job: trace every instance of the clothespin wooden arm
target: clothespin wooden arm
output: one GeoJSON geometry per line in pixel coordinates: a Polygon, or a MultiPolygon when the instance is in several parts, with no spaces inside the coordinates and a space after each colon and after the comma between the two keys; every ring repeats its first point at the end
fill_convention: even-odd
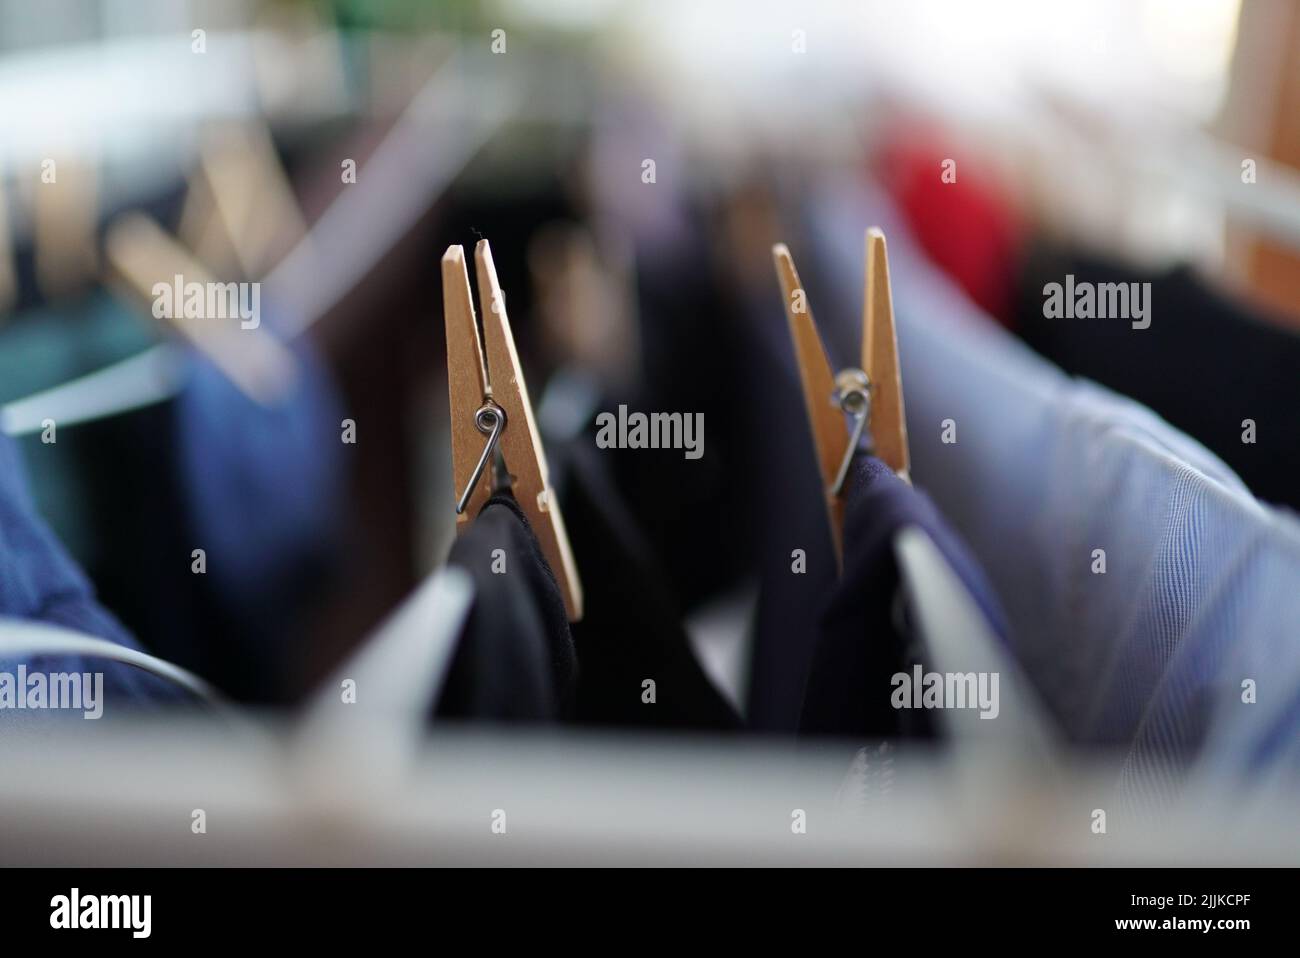
{"type": "Polygon", "coordinates": [[[35,185],[33,201],[33,238],[37,281],[47,297],[53,299],[77,289],[94,278],[99,268],[96,230],[99,206],[99,174],[95,163],[69,159],[49,159],[51,179],[35,185]]]}
{"type": "Polygon", "coordinates": [[[862,370],[850,369],[834,375],[788,249],[781,243],[772,248],[800,376],[803,395],[823,485],[832,540],[838,563],[843,563],[843,513],[842,485],[857,432],[869,428],[873,453],[908,483],[910,466],[885,239],[879,228],[870,228],[866,236],[865,291],[863,313],[862,370]],[[854,416],[854,432],[850,432],[845,419],[846,413],[854,416]]]}
{"type": "Polygon", "coordinates": [[[885,236],[879,228],[872,227],[866,233],[866,261],[864,298],[862,367],[871,383],[871,416],[869,426],[873,440],[874,454],[902,478],[910,483],[910,460],[885,236]]]}
{"type": "MultiPolygon", "coordinates": [[[[442,259],[442,275],[447,358],[449,406],[452,426],[451,430],[453,481],[458,496],[467,488],[487,439],[475,428],[464,428],[475,422],[478,410],[493,397],[477,322],[475,316],[463,248],[457,245],[448,248],[442,259]]],[[[486,469],[480,475],[469,495],[465,505],[456,515],[457,532],[465,531],[491,495],[492,483],[491,469],[486,469]]]]}
{"type": "MultiPolygon", "coordinates": [[[[512,488],[560,588],[570,622],[581,619],[583,607],[582,589],[556,494],[550,486],[545,456],[509,322],[505,302],[486,239],[476,246],[476,267],[483,331],[480,341],[471,300],[463,248],[450,246],[443,257],[444,317],[447,329],[449,395],[452,424],[453,470],[458,493],[467,487],[482,456],[487,438],[475,424],[481,407],[491,402],[505,414],[505,427],[500,433],[499,448],[512,479],[512,488]]],[[[470,493],[467,506],[457,518],[457,530],[463,531],[491,494],[491,469],[483,470],[470,493]]]]}
{"type": "Polygon", "coordinates": [[[842,555],[843,502],[841,497],[833,492],[832,484],[848,447],[849,434],[842,412],[834,401],[835,381],[803,287],[788,249],[783,243],[773,246],[773,257],[782,291],[787,319],[796,354],[806,412],[817,458],[834,550],[838,563],[842,555]]]}

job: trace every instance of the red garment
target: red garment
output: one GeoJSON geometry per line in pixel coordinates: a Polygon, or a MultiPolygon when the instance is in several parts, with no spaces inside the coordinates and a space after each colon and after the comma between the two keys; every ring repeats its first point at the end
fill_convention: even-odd
{"type": "Polygon", "coordinates": [[[1011,199],[993,178],[981,172],[973,162],[963,162],[961,152],[938,137],[913,131],[897,136],[879,155],[881,176],[923,249],[935,264],[949,274],[983,310],[1008,326],[1015,316],[1015,271],[1022,238],[1022,228],[1011,199]],[[944,177],[945,160],[955,160],[955,176],[944,177]]]}

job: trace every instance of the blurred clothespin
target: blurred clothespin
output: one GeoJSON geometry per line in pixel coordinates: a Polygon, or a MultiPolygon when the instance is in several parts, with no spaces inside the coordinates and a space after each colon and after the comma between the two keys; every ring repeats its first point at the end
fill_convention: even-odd
{"type": "Polygon", "coordinates": [[[843,555],[843,487],[852,457],[865,430],[872,453],[908,482],[910,465],[885,238],[879,228],[870,228],[866,235],[866,268],[861,365],[833,373],[790,253],[783,243],[772,248],[798,364],[806,408],[822,478],[835,552],[839,563],[843,555]]]}
{"type": "Polygon", "coordinates": [[[260,279],[307,234],[307,226],[290,182],[276,152],[269,128],[259,122],[217,124],[206,130],[199,151],[199,167],[191,176],[178,233],[201,261],[222,276],[240,273],[247,279],[260,279]]]}
{"type": "Polygon", "coordinates": [[[603,227],[598,244],[596,235],[583,226],[557,222],[540,229],[528,246],[528,264],[547,357],[556,368],[575,368],[612,392],[626,392],[635,378],[640,356],[632,278],[632,245],[612,227],[603,227]]]}
{"type": "Polygon", "coordinates": [[[17,299],[17,277],[14,262],[14,246],[8,212],[8,202],[6,194],[6,184],[3,168],[0,168],[0,317],[7,313],[13,306],[17,299]]]}
{"type": "Polygon", "coordinates": [[[153,220],[142,214],[130,213],[112,223],[104,244],[112,279],[153,315],[190,340],[248,397],[264,405],[272,405],[292,391],[298,379],[297,361],[290,350],[261,325],[259,283],[219,283],[186,249],[153,220]]]}
{"type": "Polygon", "coordinates": [[[474,252],[484,335],[480,339],[462,246],[449,246],[442,259],[442,269],[454,483],[458,493],[457,531],[464,531],[491,495],[493,486],[492,462],[498,446],[511,476],[513,489],[560,587],[569,621],[581,619],[584,599],[556,494],[549,484],[547,465],[488,242],[481,239],[474,252]]]}
{"type": "Polygon", "coordinates": [[[98,175],[94,162],[48,157],[42,163],[39,179],[34,186],[33,211],[33,240],[37,280],[46,297],[54,299],[78,290],[90,282],[98,273],[96,234],[99,213],[98,198],[98,175]]]}

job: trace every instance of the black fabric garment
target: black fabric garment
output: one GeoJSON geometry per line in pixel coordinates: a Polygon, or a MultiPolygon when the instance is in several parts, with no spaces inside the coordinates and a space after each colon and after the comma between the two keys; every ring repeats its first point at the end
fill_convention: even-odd
{"type": "Polygon", "coordinates": [[[703,457],[693,460],[656,450],[610,450],[612,478],[638,517],[643,536],[656,556],[672,558],[661,565],[662,574],[684,610],[690,611],[752,575],[759,528],[752,520],[752,488],[733,479],[754,472],[745,444],[743,405],[749,397],[737,378],[747,374],[736,351],[728,344],[743,342],[749,317],[740,313],[717,278],[722,270],[711,242],[706,212],[692,205],[679,211],[686,228],[670,242],[632,232],[643,384],[633,394],[609,397],[608,411],[625,402],[631,411],[700,413],[707,424],[703,457]]]}
{"type": "Polygon", "coordinates": [[[1019,282],[1017,327],[1029,345],[1070,373],[1092,379],[1143,404],[1202,443],[1231,467],[1260,499],[1300,509],[1300,415],[1300,337],[1257,311],[1210,288],[1186,266],[1159,273],[1146,273],[1077,252],[1039,245],[1023,264],[1019,282]],[[1043,286],[1063,282],[1070,273],[1077,284],[1151,282],[1150,327],[1135,330],[1126,319],[1045,318],[1043,286]],[[1242,442],[1243,422],[1246,418],[1256,421],[1256,443],[1242,442]]]}
{"type": "Polygon", "coordinates": [[[927,496],[902,481],[881,460],[859,453],[852,462],[845,489],[844,572],[829,594],[819,622],[815,648],[805,688],[799,726],[800,734],[869,737],[929,737],[935,726],[927,710],[893,708],[891,677],[898,672],[909,672],[916,663],[928,669],[925,650],[900,592],[900,576],[893,550],[894,539],[901,529],[914,526],[926,531],[967,588],[996,633],[1004,639],[1008,631],[999,604],[981,569],[927,496]]]}
{"type": "Polygon", "coordinates": [[[521,508],[509,492],[490,497],[468,531],[456,538],[447,561],[471,574],[476,589],[472,606],[435,708],[439,718],[511,721],[559,720],[571,711],[577,676],[577,662],[560,589],[521,508]],[[492,571],[500,566],[495,550],[503,550],[505,573],[492,571]]]}
{"type": "Polygon", "coordinates": [[[573,552],[584,587],[584,618],[572,626],[580,663],[575,720],[589,724],[728,731],[742,726],[740,717],[703,671],[682,625],[676,600],[634,517],[627,509],[607,473],[608,453],[597,449],[588,435],[560,450],[554,475],[573,552]],[[643,702],[643,681],[654,680],[655,703],[643,702]]]}

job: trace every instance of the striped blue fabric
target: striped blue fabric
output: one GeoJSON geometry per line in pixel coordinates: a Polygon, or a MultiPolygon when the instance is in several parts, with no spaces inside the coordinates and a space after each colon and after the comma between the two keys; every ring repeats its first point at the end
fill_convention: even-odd
{"type": "MultiPolygon", "coordinates": [[[[1125,778],[1149,788],[1173,781],[1194,761],[1247,778],[1278,764],[1300,774],[1300,524],[1294,516],[1259,503],[1221,461],[1145,408],[1086,381],[1071,379],[981,314],[917,249],[885,199],[868,187],[839,183],[809,204],[814,251],[827,288],[809,290],[821,325],[851,343],[861,314],[864,228],[880,224],[887,234],[915,479],[957,528],[989,575],[1010,620],[1012,649],[1071,742],[1126,748],[1125,778]],[[1243,702],[1243,682],[1255,682],[1257,702],[1243,702]],[[1094,572],[1095,550],[1105,550],[1105,573],[1094,572]],[[942,441],[947,419],[955,429],[955,443],[942,441]]],[[[1177,321],[1161,315],[1155,302],[1152,322],[1177,321]]]]}

